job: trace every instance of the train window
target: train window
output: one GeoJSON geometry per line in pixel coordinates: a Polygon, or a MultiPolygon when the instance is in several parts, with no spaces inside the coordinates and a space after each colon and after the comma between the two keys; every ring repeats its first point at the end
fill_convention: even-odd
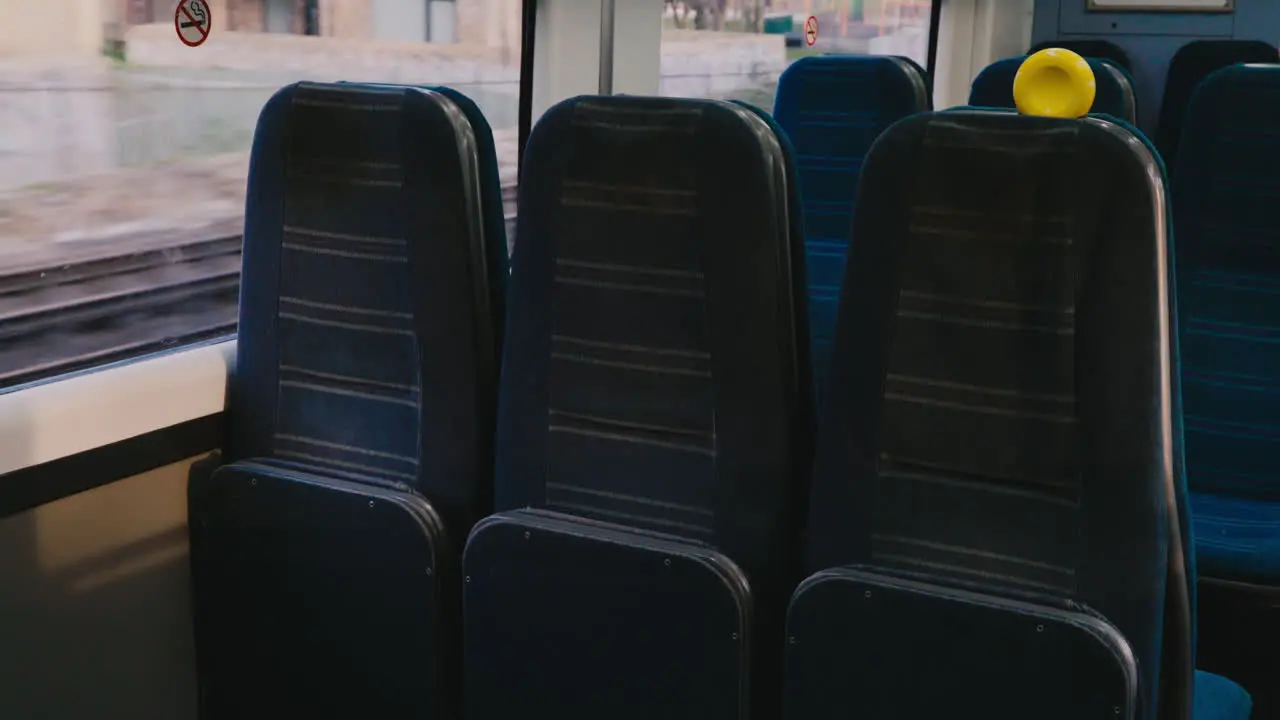
{"type": "Polygon", "coordinates": [[[661,92],[665,96],[706,97],[741,100],[767,110],[772,109],[778,77],[794,59],[813,54],[854,53],[905,56],[926,67],[932,3],[927,0],[687,0],[683,2],[663,1],[662,69],[661,92]]]}
{"type": "Polygon", "coordinates": [[[521,0],[183,0],[188,11],[177,16],[175,0],[113,0],[74,4],[18,3],[6,17],[6,48],[0,59],[0,389],[184,344],[226,336],[234,332],[248,153],[259,110],[276,89],[297,80],[343,80],[452,86],[478,102],[494,128],[508,207],[514,207],[521,0]]]}

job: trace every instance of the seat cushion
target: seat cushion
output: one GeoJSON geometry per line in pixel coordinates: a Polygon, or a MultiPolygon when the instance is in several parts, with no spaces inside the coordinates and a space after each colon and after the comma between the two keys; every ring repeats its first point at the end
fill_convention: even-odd
{"type": "Polygon", "coordinates": [[[1200,572],[1211,577],[1226,577],[1252,580],[1269,584],[1280,583],[1280,502],[1239,498],[1200,492],[1191,496],[1197,558],[1200,572]]]}
{"type": "Polygon", "coordinates": [[[1193,711],[1193,720],[1247,720],[1250,716],[1252,708],[1252,698],[1244,688],[1230,680],[1221,676],[1198,670],[1195,673],[1195,691],[1193,711]]]}

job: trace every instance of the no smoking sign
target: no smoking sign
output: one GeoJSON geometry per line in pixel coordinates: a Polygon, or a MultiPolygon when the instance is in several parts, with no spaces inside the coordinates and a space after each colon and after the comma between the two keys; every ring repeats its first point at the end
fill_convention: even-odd
{"type": "Polygon", "coordinates": [[[804,27],[804,33],[807,46],[812,47],[815,45],[818,37],[818,19],[814,16],[810,16],[806,21],[804,27]]]}
{"type": "Polygon", "coordinates": [[[204,43],[208,38],[211,28],[211,14],[209,6],[206,0],[178,0],[175,10],[175,29],[181,42],[190,47],[196,47],[204,43]]]}

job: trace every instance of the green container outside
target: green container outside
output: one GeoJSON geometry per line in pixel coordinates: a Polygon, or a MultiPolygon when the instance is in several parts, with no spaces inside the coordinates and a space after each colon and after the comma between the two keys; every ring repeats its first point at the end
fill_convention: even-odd
{"type": "Polygon", "coordinates": [[[788,14],[783,14],[766,16],[763,20],[762,27],[763,33],[768,34],[785,34],[793,31],[794,27],[794,20],[792,15],[788,14]]]}

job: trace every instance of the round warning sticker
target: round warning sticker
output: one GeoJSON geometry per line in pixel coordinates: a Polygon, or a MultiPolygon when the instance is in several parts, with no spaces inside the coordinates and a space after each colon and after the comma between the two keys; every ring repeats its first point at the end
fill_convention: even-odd
{"type": "Polygon", "coordinates": [[[818,21],[815,16],[811,16],[805,21],[804,30],[806,44],[810,47],[814,46],[818,37],[818,21]]]}
{"type": "Polygon", "coordinates": [[[196,47],[204,43],[208,38],[211,28],[211,13],[207,0],[178,0],[175,10],[175,28],[180,41],[190,47],[196,47]]]}

